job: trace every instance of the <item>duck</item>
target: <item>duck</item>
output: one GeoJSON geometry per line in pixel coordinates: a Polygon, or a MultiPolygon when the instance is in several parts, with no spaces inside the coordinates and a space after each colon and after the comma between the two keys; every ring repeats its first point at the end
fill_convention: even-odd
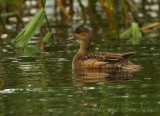
{"type": "Polygon", "coordinates": [[[90,52],[90,45],[92,40],[91,33],[88,28],[81,26],[79,27],[78,27],[74,30],[72,35],[72,39],[77,40],[79,41],[80,46],[78,51],[73,58],[72,63],[72,69],[120,69],[131,70],[140,69],[141,66],[133,63],[127,59],[135,54],[135,52],[118,53],[104,52],[98,52],[96,53],[90,52]]]}

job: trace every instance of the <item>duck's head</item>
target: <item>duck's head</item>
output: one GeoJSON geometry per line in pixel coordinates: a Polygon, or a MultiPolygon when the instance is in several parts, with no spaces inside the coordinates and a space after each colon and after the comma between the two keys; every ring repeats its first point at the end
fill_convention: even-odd
{"type": "Polygon", "coordinates": [[[73,37],[73,38],[80,41],[81,42],[86,42],[86,43],[90,42],[90,38],[91,40],[90,36],[91,36],[89,29],[85,27],[78,27],[74,30],[73,37]]]}

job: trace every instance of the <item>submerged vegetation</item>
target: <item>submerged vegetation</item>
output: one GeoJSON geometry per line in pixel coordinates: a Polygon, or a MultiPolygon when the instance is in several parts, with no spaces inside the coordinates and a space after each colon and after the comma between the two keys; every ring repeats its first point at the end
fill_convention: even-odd
{"type": "MultiPolygon", "coordinates": [[[[76,25],[90,25],[97,28],[103,28],[100,26],[106,27],[108,31],[107,33],[111,33],[116,38],[129,38],[133,44],[137,44],[140,42],[140,38],[145,35],[146,32],[157,32],[157,28],[160,24],[157,20],[159,16],[160,8],[160,4],[158,0],[150,3],[150,1],[145,0],[141,0],[137,3],[133,0],[48,0],[50,1],[43,0],[39,0],[35,1],[29,0],[24,1],[22,0],[13,0],[15,1],[7,0],[0,0],[1,12],[0,21],[1,25],[0,27],[1,29],[0,34],[6,33],[10,34],[12,30],[8,30],[6,25],[10,23],[10,22],[15,23],[15,21],[9,20],[14,17],[16,18],[16,25],[14,23],[14,27],[16,26],[16,31],[18,35],[13,41],[17,47],[23,47],[27,46],[28,41],[33,37],[33,35],[37,34],[37,30],[39,30],[41,38],[39,41],[40,48],[43,49],[44,45],[43,43],[50,43],[51,40],[53,40],[54,33],[54,26],[57,24],[61,25],[62,24],[71,26],[71,24],[76,25]],[[29,22],[27,25],[24,21],[25,14],[28,10],[27,6],[28,7],[36,7],[37,12],[29,22]],[[146,7],[152,4],[158,3],[157,4],[159,8],[153,11],[157,13],[154,17],[155,20],[148,20],[148,17],[152,17],[152,14],[148,14],[151,12],[150,9],[146,9],[146,7]],[[52,17],[46,12],[48,12],[47,8],[53,9],[52,12],[52,17]],[[49,5],[53,4],[53,8],[49,5]],[[18,27],[23,27],[21,26],[25,27],[23,29],[18,27]],[[49,4],[45,3],[49,1],[49,4]],[[22,29],[21,33],[19,31],[22,29]],[[26,5],[29,4],[29,6],[26,5]]],[[[29,17],[34,14],[28,13],[29,17]]]]}

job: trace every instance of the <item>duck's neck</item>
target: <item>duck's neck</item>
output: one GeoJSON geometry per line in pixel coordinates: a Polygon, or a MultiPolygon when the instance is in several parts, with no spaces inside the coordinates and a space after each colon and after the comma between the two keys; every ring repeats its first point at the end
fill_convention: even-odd
{"type": "Polygon", "coordinates": [[[90,42],[80,41],[80,49],[78,50],[78,54],[80,54],[84,55],[88,53],[89,51],[90,42]]]}

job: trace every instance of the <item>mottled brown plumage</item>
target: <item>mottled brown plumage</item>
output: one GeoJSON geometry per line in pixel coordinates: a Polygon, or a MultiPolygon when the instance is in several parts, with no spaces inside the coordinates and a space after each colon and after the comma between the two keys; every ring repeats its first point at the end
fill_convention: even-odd
{"type": "Polygon", "coordinates": [[[88,29],[84,27],[78,27],[74,32],[74,38],[78,40],[79,40],[80,44],[80,48],[77,53],[74,57],[72,63],[72,65],[73,69],[78,68],[93,68],[98,69],[102,68],[111,69],[136,69],[141,67],[132,63],[128,60],[129,57],[135,54],[135,52],[121,53],[109,53],[105,52],[93,53],[89,52],[89,48],[91,40],[91,35],[88,29]]]}

